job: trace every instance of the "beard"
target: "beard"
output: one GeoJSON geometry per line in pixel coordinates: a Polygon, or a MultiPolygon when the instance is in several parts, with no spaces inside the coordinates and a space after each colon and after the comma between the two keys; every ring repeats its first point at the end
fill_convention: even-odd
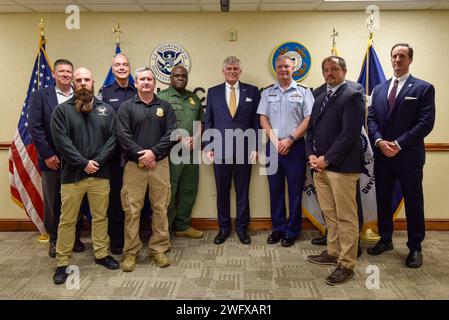
{"type": "Polygon", "coordinates": [[[81,87],[74,92],[75,100],[75,107],[77,111],[86,114],[92,111],[93,107],[94,89],[93,90],[93,86],[91,90],[81,87]]]}

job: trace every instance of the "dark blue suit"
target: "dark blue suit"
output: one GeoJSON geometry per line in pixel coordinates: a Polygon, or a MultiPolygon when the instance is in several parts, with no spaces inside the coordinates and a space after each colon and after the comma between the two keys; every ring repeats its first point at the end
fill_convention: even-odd
{"type": "Polygon", "coordinates": [[[260,99],[260,94],[257,87],[240,82],[239,87],[240,94],[236,112],[234,117],[231,116],[226,100],[226,89],[224,83],[220,85],[210,88],[207,95],[207,104],[205,124],[205,130],[212,129],[217,129],[223,139],[221,145],[214,149],[215,158],[214,163],[214,170],[217,193],[217,202],[218,220],[220,229],[226,233],[230,232],[231,228],[230,203],[230,189],[233,176],[237,200],[236,229],[239,232],[247,229],[250,221],[249,191],[251,172],[251,165],[249,162],[249,153],[256,150],[256,140],[252,144],[245,140],[244,150],[236,150],[235,145],[235,139],[233,139],[234,144],[225,144],[226,129],[234,131],[239,128],[244,131],[248,129],[254,129],[256,134],[259,127],[259,118],[256,112],[260,99]],[[238,158],[244,159],[244,163],[240,164],[235,164],[238,158]]]}
{"type": "Polygon", "coordinates": [[[374,170],[376,181],[376,187],[379,231],[382,241],[386,242],[391,241],[393,230],[393,213],[392,202],[394,186],[398,181],[401,187],[405,202],[405,208],[407,220],[408,238],[407,246],[412,250],[421,250],[421,243],[425,237],[424,209],[422,183],[425,154],[424,139],[433,129],[435,118],[435,89],[431,84],[410,75],[396,98],[394,106],[390,109],[387,99],[390,80],[375,87],[372,96],[372,104],[369,110],[368,121],[369,135],[373,144],[379,139],[390,141],[397,141],[401,149],[396,156],[390,158],[385,156],[379,148],[375,148],[375,163],[374,170]]]}
{"type": "MultiPolygon", "coordinates": [[[[60,158],[54,145],[50,127],[50,123],[53,111],[59,103],[56,95],[55,86],[39,89],[30,96],[28,119],[28,131],[32,138],[33,142],[37,149],[40,169],[42,170],[42,179],[44,207],[44,223],[46,231],[49,234],[51,242],[55,242],[57,237],[57,231],[61,214],[60,175],[60,170],[55,171],[47,167],[44,160],[56,155],[60,158]]],[[[79,239],[82,228],[82,219],[79,219],[76,230],[76,238],[79,239]]],[[[88,207],[83,206],[82,211],[89,211],[88,207]]]]}
{"type": "Polygon", "coordinates": [[[55,88],[55,86],[41,89],[33,93],[30,98],[30,107],[28,117],[28,130],[37,149],[39,156],[39,165],[42,170],[48,171],[53,170],[46,166],[44,160],[58,154],[57,153],[52,138],[50,127],[50,122],[53,111],[58,104],[55,88]]]}

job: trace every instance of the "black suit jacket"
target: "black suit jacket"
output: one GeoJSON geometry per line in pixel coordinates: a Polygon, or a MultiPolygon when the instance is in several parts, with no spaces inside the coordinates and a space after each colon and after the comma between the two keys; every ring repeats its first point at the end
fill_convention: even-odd
{"type": "Polygon", "coordinates": [[[55,86],[52,86],[40,89],[31,95],[29,104],[28,121],[28,131],[32,138],[33,142],[37,149],[39,156],[39,165],[42,170],[51,170],[45,164],[43,160],[48,158],[57,154],[52,138],[50,126],[51,117],[54,110],[58,104],[55,88],[55,86]]]}
{"type": "Polygon", "coordinates": [[[361,129],[364,124],[365,112],[364,100],[361,92],[355,90],[345,83],[335,93],[329,101],[323,111],[319,113],[325,97],[325,92],[318,96],[314,103],[311,116],[307,130],[306,139],[306,149],[307,157],[314,154],[318,157],[324,155],[326,160],[330,163],[326,170],[343,173],[358,173],[362,172],[363,164],[363,153],[360,138],[361,129]]]}
{"type": "MultiPolygon", "coordinates": [[[[376,139],[381,139],[389,141],[397,141],[402,150],[392,159],[406,163],[412,163],[423,165],[425,161],[424,137],[428,135],[432,130],[435,122],[435,90],[432,84],[416,78],[410,75],[401,90],[398,94],[393,108],[389,108],[387,95],[391,79],[375,87],[372,94],[372,102],[369,108],[368,121],[369,136],[374,146],[376,139]]],[[[387,158],[377,147],[374,148],[376,161],[386,161],[393,158],[387,158]]]]}

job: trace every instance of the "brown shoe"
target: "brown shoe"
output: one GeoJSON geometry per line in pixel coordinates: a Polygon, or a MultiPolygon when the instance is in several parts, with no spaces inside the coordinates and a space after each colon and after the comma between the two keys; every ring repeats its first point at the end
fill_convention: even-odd
{"type": "Polygon", "coordinates": [[[178,237],[182,237],[195,239],[199,239],[203,238],[204,234],[203,232],[192,227],[189,227],[187,230],[183,231],[176,231],[175,234],[178,237]]]}
{"type": "Polygon", "coordinates": [[[337,266],[338,265],[337,258],[328,254],[327,249],[320,254],[318,255],[309,255],[307,259],[307,261],[308,261],[315,264],[324,265],[333,265],[337,266]]]}
{"type": "Polygon", "coordinates": [[[150,255],[152,256],[152,257],[155,261],[157,265],[158,266],[162,268],[169,266],[170,264],[168,257],[163,253],[155,253],[150,255]]]}
{"type": "Polygon", "coordinates": [[[329,285],[335,285],[344,283],[350,279],[354,276],[354,271],[350,269],[348,269],[344,267],[340,264],[325,280],[325,282],[329,285]]]}

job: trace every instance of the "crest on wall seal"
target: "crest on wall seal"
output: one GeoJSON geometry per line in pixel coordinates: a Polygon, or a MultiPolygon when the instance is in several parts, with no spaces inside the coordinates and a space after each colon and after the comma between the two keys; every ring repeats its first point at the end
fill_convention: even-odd
{"type": "Polygon", "coordinates": [[[170,83],[170,74],[174,66],[178,65],[182,65],[186,68],[189,73],[190,69],[191,61],[189,54],[181,45],[171,42],[167,42],[161,44],[155,48],[150,57],[150,66],[157,80],[163,83],[168,84],[170,83]]]}
{"type": "Polygon", "coordinates": [[[288,56],[293,60],[294,66],[293,75],[293,79],[297,82],[299,82],[306,78],[310,70],[311,66],[311,56],[308,50],[305,46],[298,42],[285,42],[275,48],[272,56],[271,63],[273,69],[275,72],[275,64],[276,60],[279,55],[284,55],[288,56]]]}

